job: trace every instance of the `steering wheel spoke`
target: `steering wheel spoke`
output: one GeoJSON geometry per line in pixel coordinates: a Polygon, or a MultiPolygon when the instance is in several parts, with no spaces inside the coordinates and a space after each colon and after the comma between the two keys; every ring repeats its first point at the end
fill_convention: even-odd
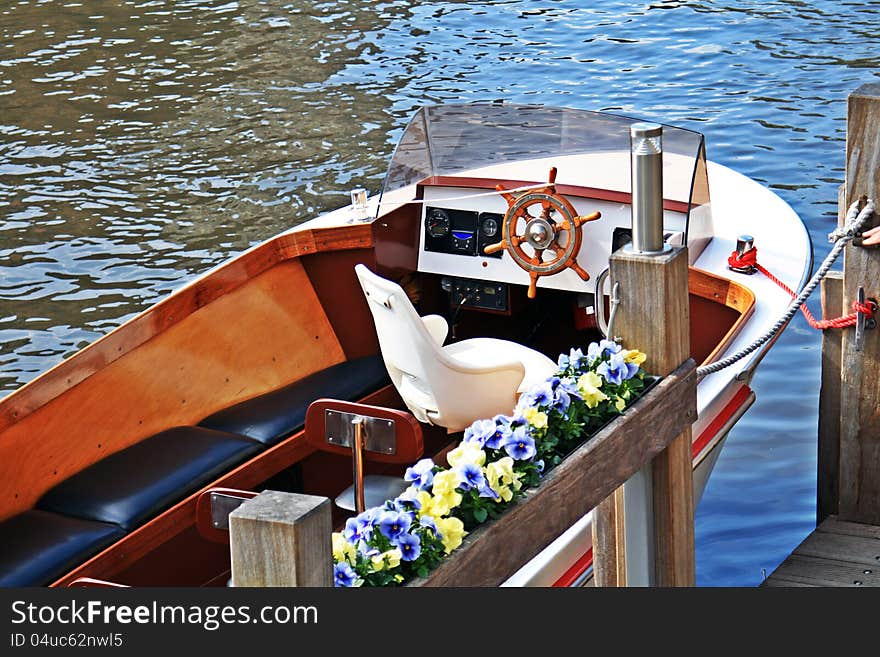
{"type": "Polygon", "coordinates": [[[572,261],[568,266],[584,281],[589,281],[590,277],[589,273],[584,270],[576,261],[572,261]]]}
{"type": "Polygon", "coordinates": [[[575,226],[579,227],[588,222],[596,220],[601,217],[601,213],[597,211],[587,215],[574,217],[575,226]]]}

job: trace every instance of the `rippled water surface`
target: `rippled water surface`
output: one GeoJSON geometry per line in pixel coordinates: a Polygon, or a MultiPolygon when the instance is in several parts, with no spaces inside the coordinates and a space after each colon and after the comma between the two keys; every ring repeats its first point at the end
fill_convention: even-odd
{"type": "MultiPolygon", "coordinates": [[[[825,236],[835,222],[836,190],[843,178],[846,94],[860,84],[877,79],[878,52],[874,38],[880,7],[871,2],[657,2],[653,4],[607,1],[409,2],[107,1],[24,1],[0,4],[0,395],[8,393],[209,267],[284,228],[345,203],[348,189],[361,184],[376,192],[395,140],[414,108],[425,102],[498,98],[610,110],[688,127],[706,133],[709,157],[770,185],[806,219],[819,257],[827,252],[825,236]]],[[[813,527],[819,342],[799,317],[773,349],[754,382],[759,400],[730,436],[697,515],[698,581],[704,585],[755,585],[813,527]]]]}

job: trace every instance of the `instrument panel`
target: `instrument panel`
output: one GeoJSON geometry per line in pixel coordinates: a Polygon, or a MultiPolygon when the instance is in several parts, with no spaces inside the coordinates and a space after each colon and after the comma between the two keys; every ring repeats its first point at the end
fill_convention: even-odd
{"type": "Polygon", "coordinates": [[[424,234],[424,247],[426,251],[450,254],[501,258],[501,252],[486,256],[482,251],[485,247],[500,240],[501,223],[503,218],[502,214],[491,212],[481,212],[443,208],[428,206],[425,211],[424,234]]]}

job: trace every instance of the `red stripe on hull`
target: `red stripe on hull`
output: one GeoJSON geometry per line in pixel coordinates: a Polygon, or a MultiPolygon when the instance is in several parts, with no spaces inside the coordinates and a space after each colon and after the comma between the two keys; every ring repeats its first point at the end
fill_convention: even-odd
{"type": "MultiPolygon", "coordinates": [[[[728,403],[693,443],[692,450],[692,458],[695,460],[703,450],[717,435],[722,428],[739,409],[751,393],[751,389],[743,384],[728,403]]],[[[583,555],[551,586],[555,588],[570,587],[593,563],[593,552],[591,548],[583,555]]]]}

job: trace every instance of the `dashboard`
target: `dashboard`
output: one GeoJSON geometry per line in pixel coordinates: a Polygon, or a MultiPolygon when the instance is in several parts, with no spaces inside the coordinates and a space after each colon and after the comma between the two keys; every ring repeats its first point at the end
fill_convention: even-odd
{"type": "MultiPolygon", "coordinates": [[[[506,251],[485,255],[484,247],[502,241],[503,221],[508,205],[504,198],[483,189],[434,185],[425,185],[423,189],[418,258],[418,271],[479,281],[528,286],[529,274],[518,265],[506,251]]],[[[571,268],[552,275],[540,277],[537,287],[564,290],[585,294],[593,294],[595,278],[607,268],[609,256],[615,243],[615,235],[631,228],[630,203],[613,200],[567,196],[578,214],[585,215],[595,211],[601,212],[602,217],[583,226],[583,242],[576,262],[591,275],[591,280],[584,282],[571,268]]],[[[675,244],[683,239],[686,218],[682,211],[664,210],[664,224],[668,242],[675,244]]]]}

